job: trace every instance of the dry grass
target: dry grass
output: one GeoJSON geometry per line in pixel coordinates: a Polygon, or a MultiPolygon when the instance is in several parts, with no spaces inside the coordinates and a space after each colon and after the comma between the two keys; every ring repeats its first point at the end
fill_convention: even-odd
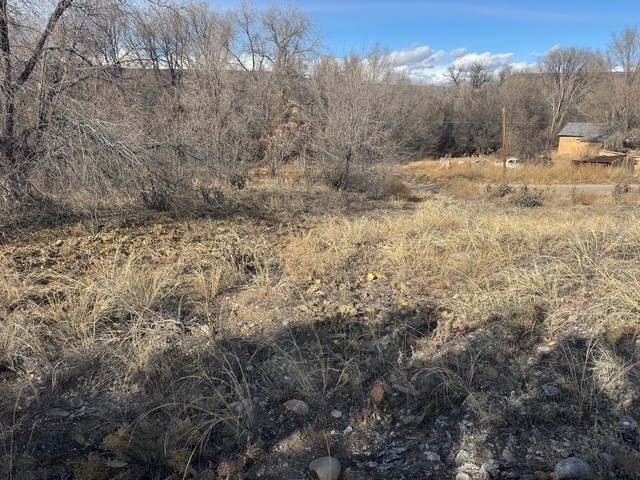
{"type": "Polygon", "coordinates": [[[551,166],[523,164],[521,167],[504,169],[495,165],[497,158],[490,157],[481,159],[471,158],[454,158],[450,160],[450,168],[440,168],[438,161],[428,160],[407,164],[400,170],[415,176],[421,176],[429,181],[448,182],[458,182],[466,180],[476,185],[484,183],[507,183],[541,185],[569,184],[606,184],[637,183],[637,175],[623,169],[607,168],[591,166],[574,166],[568,161],[556,161],[551,166]]]}
{"type": "MultiPolygon", "coordinates": [[[[635,399],[640,398],[640,368],[635,341],[640,333],[636,319],[640,294],[640,231],[634,203],[583,201],[525,209],[487,197],[481,202],[432,197],[422,203],[387,202],[382,209],[352,214],[337,200],[338,212],[304,213],[301,200],[264,203],[272,222],[258,223],[243,217],[221,222],[202,220],[131,230],[124,241],[114,229],[82,268],[69,268],[57,255],[44,269],[25,260],[24,247],[40,254],[50,247],[33,239],[34,246],[4,245],[0,281],[0,364],[15,391],[6,397],[25,411],[77,390],[95,392],[94,408],[102,415],[122,415],[122,421],[105,433],[104,442],[77,470],[78,479],[115,474],[108,462],[126,453],[132,473],[150,476],[177,474],[188,476],[212,462],[242,471],[258,456],[255,442],[288,398],[304,399],[316,413],[332,405],[367,416],[371,410],[422,407],[418,423],[437,415],[468,407],[485,427],[497,428],[512,420],[499,416],[514,396],[530,402],[526,421],[548,429],[554,421],[591,425],[593,415],[617,415],[633,410],[635,399]],[[563,388],[570,411],[539,401],[540,375],[563,388]],[[376,385],[384,385],[381,399],[372,406],[367,393],[376,385]],[[28,384],[34,393],[29,404],[18,392],[28,384]],[[131,411],[110,404],[110,398],[121,398],[131,411]],[[134,239],[153,235],[156,248],[134,239]]],[[[96,248],[95,233],[69,231],[64,240],[78,248],[96,248]]]]}

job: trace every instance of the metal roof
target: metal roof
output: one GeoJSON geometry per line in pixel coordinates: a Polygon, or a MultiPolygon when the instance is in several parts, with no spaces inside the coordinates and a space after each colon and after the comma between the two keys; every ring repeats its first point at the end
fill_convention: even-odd
{"type": "Polygon", "coordinates": [[[604,136],[604,128],[602,125],[595,123],[575,123],[571,122],[566,124],[564,128],[558,133],[558,136],[575,137],[587,137],[590,139],[597,139],[604,136]]]}

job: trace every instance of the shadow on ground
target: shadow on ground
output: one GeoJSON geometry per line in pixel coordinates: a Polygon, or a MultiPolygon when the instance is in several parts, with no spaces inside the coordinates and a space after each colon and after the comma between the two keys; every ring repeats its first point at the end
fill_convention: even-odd
{"type": "Polygon", "coordinates": [[[546,313],[540,309],[500,313],[486,322],[487,328],[473,330],[455,320],[455,314],[435,305],[413,301],[399,306],[391,302],[368,309],[365,301],[356,308],[327,313],[307,306],[284,315],[283,322],[265,331],[237,334],[228,324],[242,321],[233,310],[221,311],[212,322],[174,312],[170,332],[130,370],[107,382],[102,372],[110,368],[108,355],[89,347],[74,358],[61,359],[64,375],[54,369],[38,383],[21,380],[29,366],[2,372],[4,386],[22,384],[22,390],[6,388],[3,417],[4,474],[6,478],[150,478],[236,478],[291,479],[310,478],[306,467],[312,459],[329,454],[341,460],[343,479],[430,478],[549,478],[557,462],[574,455],[586,461],[594,478],[636,478],[640,461],[637,419],[640,415],[637,338],[603,334],[590,338],[570,334],[550,343],[542,334],[546,313]]]}

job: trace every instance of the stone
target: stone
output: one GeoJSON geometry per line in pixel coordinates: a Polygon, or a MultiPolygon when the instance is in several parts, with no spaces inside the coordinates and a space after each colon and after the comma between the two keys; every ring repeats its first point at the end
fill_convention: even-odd
{"type": "Polygon", "coordinates": [[[287,401],[283,404],[286,409],[298,415],[304,416],[309,413],[309,407],[307,403],[301,400],[292,399],[287,401]]]}
{"type": "Polygon", "coordinates": [[[77,443],[83,447],[88,447],[92,444],[91,443],[81,432],[75,432],[73,435],[73,440],[77,443]]]}
{"type": "Polygon", "coordinates": [[[66,418],[70,416],[72,414],[69,411],[61,408],[53,408],[47,412],[48,415],[53,417],[66,418]]]}
{"type": "Polygon", "coordinates": [[[555,397],[561,394],[562,392],[560,388],[552,384],[543,384],[542,387],[544,392],[547,397],[555,397]]]}
{"type": "Polygon", "coordinates": [[[318,480],[338,480],[341,472],[341,464],[335,457],[321,457],[312,461],[309,465],[309,470],[314,478],[318,480]]]}
{"type": "Polygon", "coordinates": [[[482,465],[482,469],[488,473],[492,476],[496,476],[499,472],[499,468],[500,466],[498,461],[494,459],[490,459],[482,465]]]}
{"type": "Polygon", "coordinates": [[[632,417],[628,416],[623,416],[619,421],[619,428],[624,431],[636,431],[638,428],[638,424],[632,417]]]}
{"type": "Polygon", "coordinates": [[[107,463],[108,466],[112,468],[124,468],[128,466],[129,465],[126,461],[119,459],[115,458],[117,459],[113,459],[108,462],[107,463]]]}
{"type": "Polygon", "coordinates": [[[72,398],[68,400],[68,403],[71,408],[75,408],[78,409],[86,405],[85,404],[85,403],[81,398],[77,397],[72,397],[72,398]]]}
{"type": "Polygon", "coordinates": [[[583,459],[576,457],[569,457],[557,463],[554,469],[554,476],[557,480],[572,479],[590,479],[593,475],[593,471],[590,465],[583,459]]]}
{"type": "Polygon", "coordinates": [[[466,450],[462,449],[460,450],[459,450],[455,457],[455,464],[458,466],[464,465],[465,463],[469,462],[470,458],[469,454],[466,450]]]}
{"type": "Polygon", "coordinates": [[[343,415],[341,411],[339,410],[332,410],[331,415],[333,418],[340,419],[343,415]]]}
{"type": "Polygon", "coordinates": [[[439,454],[429,451],[425,451],[427,452],[424,452],[425,459],[428,461],[435,462],[441,462],[441,458],[439,454]]]}
{"type": "Polygon", "coordinates": [[[513,453],[509,448],[505,448],[502,452],[501,455],[502,459],[509,463],[514,463],[518,460],[517,459],[513,453]]]}
{"type": "Polygon", "coordinates": [[[473,478],[468,473],[462,472],[458,472],[455,478],[455,480],[473,480],[473,478]]]}
{"type": "Polygon", "coordinates": [[[251,408],[252,404],[250,399],[243,399],[243,400],[230,403],[228,406],[229,409],[234,411],[239,414],[241,414],[251,408]]]}

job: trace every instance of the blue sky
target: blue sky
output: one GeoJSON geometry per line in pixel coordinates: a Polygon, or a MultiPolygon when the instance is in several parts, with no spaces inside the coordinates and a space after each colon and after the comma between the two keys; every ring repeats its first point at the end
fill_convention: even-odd
{"type": "MultiPolygon", "coordinates": [[[[306,0],[275,2],[259,0],[255,4],[261,6],[272,4],[296,4],[313,19],[325,44],[334,55],[341,56],[351,52],[364,53],[378,42],[392,52],[391,58],[395,65],[417,80],[437,81],[444,69],[452,63],[480,60],[497,69],[505,65],[521,66],[535,63],[537,58],[555,46],[574,46],[605,50],[613,32],[618,32],[628,25],[640,25],[640,0],[611,0],[607,2],[588,0],[484,0],[480,1],[410,0],[387,1],[365,0],[306,0]]],[[[235,2],[226,0],[227,6],[235,2]]]]}

